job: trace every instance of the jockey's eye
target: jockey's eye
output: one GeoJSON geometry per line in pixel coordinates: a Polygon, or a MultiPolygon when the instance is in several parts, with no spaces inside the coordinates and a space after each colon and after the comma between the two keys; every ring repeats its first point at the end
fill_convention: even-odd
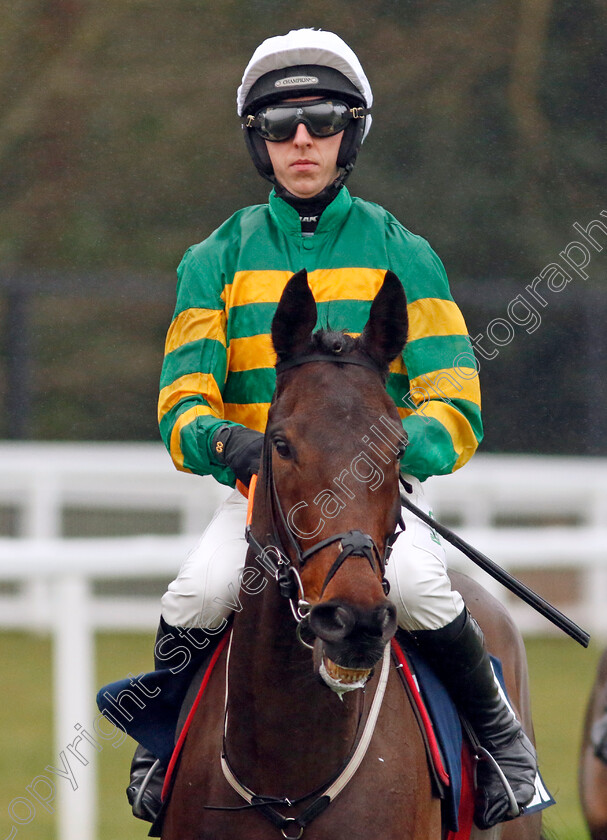
{"type": "Polygon", "coordinates": [[[291,449],[287,442],[280,438],[273,439],[273,444],[276,451],[279,456],[284,459],[290,458],[292,455],[291,449]]]}

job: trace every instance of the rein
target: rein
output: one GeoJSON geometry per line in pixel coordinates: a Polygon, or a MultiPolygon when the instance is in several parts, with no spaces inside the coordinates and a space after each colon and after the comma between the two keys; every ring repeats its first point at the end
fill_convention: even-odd
{"type": "MultiPolygon", "coordinates": [[[[335,542],[339,543],[340,552],[327,574],[321,590],[321,596],[331,580],[350,556],[366,557],[374,574],[378,569],[382,576],[382,585],[385,595],[389,593],[389,584],[385,577],[385,566],[397,537],[405,527],[401,515],[397,524],[401,530],[396,531],[387,539],[383,556],[371,536],[357,529],[337,534],[320,541],[304,551],[293,534],[283,510],[275,484],[272,463],[272,445],[266,429],[262,453],[263,467],[262,473],[264,480],[263,488],[272,528],[264,545],[255,537],[249,523],[245,531],[245,539],[263,559],[272,566],[282,596],[289,599],[293,615],[298,624],[307,619],[310,606],[305,598],[299,572],[310,558],[319,551],[335,542]],[[286,549],[279,533],[279,529],[288,539],[290,551],[286,549]],[[270,553],[278,553],[278,560],[274,566],[270,553]],[[297,569],[291,562],[292,553],[296,557],[297,569]]],[[[376,373],[383,379],[383,371],[371,358],[340,356],[341,348],[336,348],[334,353],[318,353],[301,356],[278,362],[276,369],[277,375],[296,366],[317,362],[328,362],[340,364],[352,364],[364,367],[376,373]]]]}
{"type": "MultiPolygon", "coordinates": [[[[381,572],[383,591],[388,595],[389,585],[385,577],[385,566],[394,542],[401,531],[396,531],[388,538],[383,555],[371,536],[357,529],[339,533],[322,540],[303,550],[288,524],[277,490],[272,465],[272,443],[266,430],[262,453],[262,467],[263,485],[254,489],[263,492],[271,526],[270,532],[262,543],[253,533],[250,521],[246,525],[245,536],[248,543],[264,561],[264,566],[272,568],[282,596],[288,598],[293,616],[297,624],[297,637],[306,647],[313,647],[302,639],[302,626],[306,624],[311,607],[305,596],[299,571],[311,557],[326,547],[338,543],[339,553],[328,572],[322,587],[321,594],[348,558],[353,556],[366,558],[373,572],[381,572]],[[281,534],[289,544],[286,548],[281,534]]],[[[229,656],[226,665],[225,715],[221,766],[225,779],[246,803],[242,808],[256,808],[279,829],[285,840],[300,840],[307,825],[325,810],[346,786],[356,772],[368,750],[381,708],[389,676],[390,656],[390,645],[385,645],[381,671],[369,713],[360,737],[356,737],[352,749],[340,771],[319,788],[293,801],[285,797],[259,796],[239,780],[230,765],[226,751],[229,656]],[[313,797],[313,801],[296,817],[285,817],[274,807],[279,805],[291,807],[313,797]],[[297,833],[288,833],[292,829],[297,833]]],[[[356,364],[371,369],[383,378],[383,372],[370,358],[338,356],[342,348],[337,348],[334,354],[320,353],[297,357],[277,363],[277,375],[298,365],[316,362],[356,364]]],[[[227,807],[205,806],[214,810],[235,810],[227,807]]],[[[402,514],[398,523],[404,531],[402,514]]]]}

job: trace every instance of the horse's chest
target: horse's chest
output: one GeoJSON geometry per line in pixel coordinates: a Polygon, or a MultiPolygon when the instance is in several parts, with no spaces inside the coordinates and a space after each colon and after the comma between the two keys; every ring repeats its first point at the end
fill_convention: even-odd
{"type": "MultiPolygon", "coordinates": [[[[334,840],[346,837],[350,840],[425,840],[441,836],[439,802],[432,795],[422,740],[401,690],[389,689],[370,748],[356,774],[326,810],[305,828],[302,840],[334,840]]],[[[219,762],[223,728],[223,673],[218,673],[210,685],[205,706],[198,714],[194,731],[190,734],[165,824],[164,840],[262,840],[281,840],[281,832],[261,814],[252,809],[231,811],[207,809],[207,804],[240,808],[244,803],[225,781],[219,762]]],[[[286,779],[276,779],[272,790],[259,790],[255,792],[289,796],[286,779]]],[[[309,800],[283,812],[289,816],[297,816],[309,804],[309,800]]],[[[323,755],[319,755],[321,773],[331,774],[332,767],[322,768],[323,755]]],[[[254,780],[247,778],[247,784],[254,785],[254,780]]]]}

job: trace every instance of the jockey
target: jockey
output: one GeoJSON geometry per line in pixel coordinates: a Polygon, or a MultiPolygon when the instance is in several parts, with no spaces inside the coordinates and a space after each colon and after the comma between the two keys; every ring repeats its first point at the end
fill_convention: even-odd
{"type": "MultiPolygon", "coordinates": [[[[408,231],[383,207],[351,196],[345,184],[371,125],[372,90],[357,57],[341,38],[330,32],[304,28],[265,40],[253,54],[237,92],[237,109],[248,151],[259,173],[273,185],[268,203],[239,210],[203,242],[188,249],[178,269],[177,307],[167,336],[159,403],[159,430],[177,468],[214,478],[233,488],[237,480],[247,486],[258,469],[267,415],[275,384],[275,360],[269,336],[272,317],[289,276],[305,266],[323,324],[329,318],[332,328],[360,334],[387,268],[401,279],[408,299],[410,332],[403,356],[392,365],[387,387],[399,411],[409,441],[400,465],[413,502],[428,512],[421,483],[432,476],[451,473],[469,461],[482,437],[477,369],[463,318],[452,298],[443,265],[426,240],[408,231]]],[[[500,693],[480,631],[448,577],[444,550],[435,532],[403,508],[406,530],[396,542],[386,572],[400,627],[410,633],[447,688],[458,709],[503,770],[521,810],[533,798],[536,767],[535,750],[500,693]]],[[[171,655],[166,638],[190,642],[192,661],[206,657],[225,627],[234,606],[247,551],[245,539],[246,498],[235,488],[218,510],[162,599],[162,618],[156,650],[156,668],[162,668],[171,655]]],[[[137,817],[155,819],[164,770],[148,751],[137,747],[128,795],[137,817]]],[[[483,761],[478,772],[481,791],[474,818],[482,829],[508,818],[508,797],[496,771],[483,761]]]]}

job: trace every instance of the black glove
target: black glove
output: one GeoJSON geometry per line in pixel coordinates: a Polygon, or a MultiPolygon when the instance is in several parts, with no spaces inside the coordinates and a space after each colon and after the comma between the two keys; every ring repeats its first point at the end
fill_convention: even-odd
{"type": "Polygon", "coordinates": [[[219,462],[229,467],[243,484],[248,487],[250,483],[252,475],[258,473],[264,437],[262,433],[245,427],[224,425],[219,428],[213,437],[212,448],[216,458],[219,462]]]}

